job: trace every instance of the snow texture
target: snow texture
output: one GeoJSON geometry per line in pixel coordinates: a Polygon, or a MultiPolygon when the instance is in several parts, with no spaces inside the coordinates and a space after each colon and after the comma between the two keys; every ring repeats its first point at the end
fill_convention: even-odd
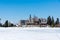
{"type": "Polygon", "coordinates": [[[60,28],[45,28],[33,27],[28,27],[24,28],[18,27],[12,27],[14,28],[8,27],[10,28],[0,28],[0,40],[60,40],[60,28]]]}

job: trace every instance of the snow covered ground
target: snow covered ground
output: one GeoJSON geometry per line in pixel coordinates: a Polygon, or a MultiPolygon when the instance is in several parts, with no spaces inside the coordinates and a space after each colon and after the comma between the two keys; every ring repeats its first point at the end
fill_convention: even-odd
{"type": "Polygon", "coordinates": [[[13,28],[9,27],[11,28],[0,28],[0,40],[60,40],[60,28],[45,28],[33,27],[28,27],[24,28],[18,27],[11,27],[13,28]]]}

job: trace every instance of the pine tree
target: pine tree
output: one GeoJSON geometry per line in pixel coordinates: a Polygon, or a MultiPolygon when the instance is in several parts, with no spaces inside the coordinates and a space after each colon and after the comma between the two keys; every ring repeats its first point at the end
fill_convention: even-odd
{"type": "Polygon", "coordinates": [[[31,13],[29,19],[31,23],[31,17],[32,19],[31,15],[31,13]]]}
{"type": "Polygon", "coordinates": [[[51,19],[50,15],[47,19],[47,24],[51,26],[51,22],[52,24],[51,19]]]}
{"type": "Polygon", "coordinates": [[[58,17],[55,23],[55,24],[59,24],[59,19],[58,17]]]}
{"type": "Polygon", "coordinates": [[[54,19],[53,16],[51,22],[52,20],[52,24],[51,24],[53,28],[54,26],[54,19]]]}
{"type": "Polygon", "coordinates": [[[6,20],[3,26],[6,27],[8,27],[8,20],[6,20]]]}
{"type": "Polygon", "coordinates": [[[39,23],[39,24],[41,28],[41,24],[40,23],[41,23],[41,19],[39,19],[39,23]]]}

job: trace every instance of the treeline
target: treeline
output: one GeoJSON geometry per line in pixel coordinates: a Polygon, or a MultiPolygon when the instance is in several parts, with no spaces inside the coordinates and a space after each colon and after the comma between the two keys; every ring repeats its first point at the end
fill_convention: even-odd
{"type": "Polygon", "coordinates": [[[59,24],[59,18],[55,19],[57,20],[55,21],[53,16],[51,17],[50,15],[47,19],[47,24],[51,26],[51,27],[55,27],[55,25],[59,24]]]}
{"type": "Polygon", "coordinates": [[[11,24],[7,19],[4,24],[0,23],[0,27],[16,27],[16,24],[15,26],[12,22],[11,24]]]}
{"type": "MultiPolygon", "coordinates": [[[[53,17],[49,16],[47,18],[47,25],[49,25],[51,27],[55,27],[55,25],[59,24],[59,19],[58,17],[55,21],[54,18],[55,17],[51,16],[53,17]]],[[[15,23],[12,23],[7,20],[6,20],[4,24],[3,25],[0,21],[0,27],[15,27],[17,26],[13,24],[15,23]]],[[[41,20],[38,21],[41,22],[41,20]]]]}

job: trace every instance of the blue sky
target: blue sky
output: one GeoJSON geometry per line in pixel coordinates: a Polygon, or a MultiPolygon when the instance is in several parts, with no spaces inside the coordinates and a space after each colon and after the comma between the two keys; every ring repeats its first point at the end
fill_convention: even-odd
{"type": "Polygon", "coordinates": [[[28,19],[30,14],[33,16],[35,15],[40,18],[42,17],[43,18],[47,18],[48,16],[52,16],[56,19],[58,16],[60,19],[60,1],[58,0],[0,0],[0,17],[2,22],[5,22],[3,21],[8,20],[14,23],[17,23],[19,20],[24,19],[28,19]]]}

